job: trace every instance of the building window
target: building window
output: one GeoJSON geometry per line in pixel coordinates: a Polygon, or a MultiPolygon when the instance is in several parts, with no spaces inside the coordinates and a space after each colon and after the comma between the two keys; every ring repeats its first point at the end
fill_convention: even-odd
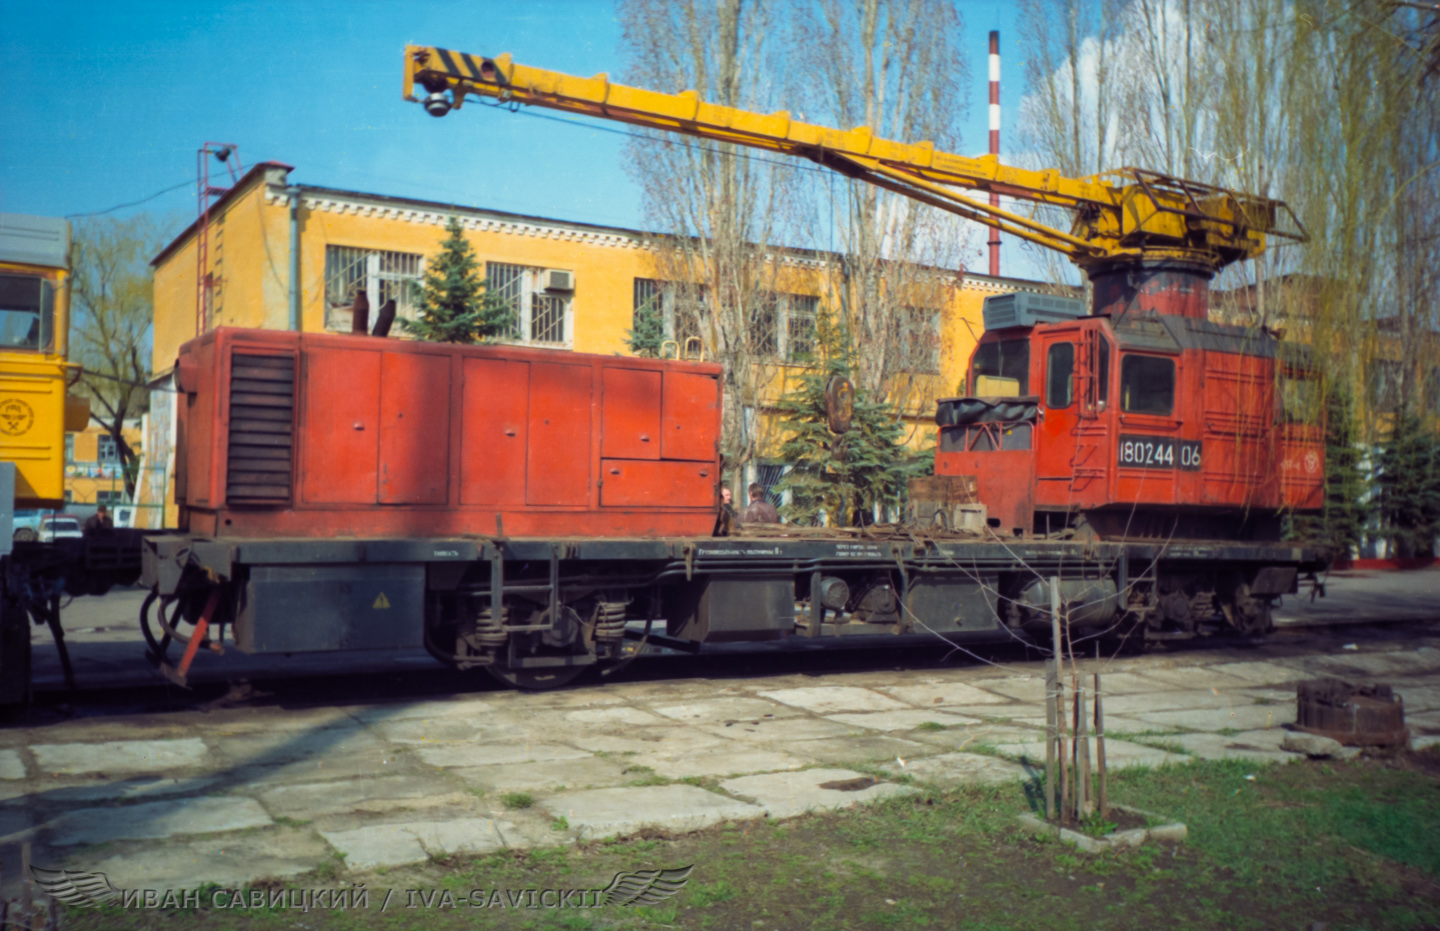
{"type": "Polygon", "coordinates": [[[95,504],[98,506],[110,506],[123,504],[125,503],[123,491],[115,490],[97,490],[95,494],[95,504]]]}
{"type": "MultiPolygon", "coordinates": [[[[704,299],[705,285],[687,285],[682,283],[652,279],[636,278],[634,282],[632,328],[634,332],[642,332],[643,317],[647,314],[657,314],[660,321],[663,341],[676,341],[682,354],[691,340],[700,338],[701,330],[697,305],[704,299]]],[[[655,347],[654,354],[661,355],[660,347],[655,347]]]]}
{"type": "Polygon", "coordinates": [[[901,370],[919,373],[939,373],[941,357],[940,315],[939,311],[929,308],[904,307],[901,312],[901,370]]]}
{"type": "Polygon", "coordinates": [[[75,433],[67,433],[65,437],[64,459],[67,464],[73,464],[75,461],[74,449],[75,445],[75,433]]]}
{"type": "Polygon", "coordinates": [[[761,294],[752,324],[752,352],[759,358],[802,364],[813,361],[816,351],[816,321],[820,299],[814,296],[773,292],[761,294]]]}
{"type": "Polygon", "coordinates": [[[568,348],[573,342],[573,318],[571,297],[564,292],[548,291],[541,286],[543,269],[493,262],[486,262],[487,285],[490,293],[505,299],[511,306],[515,322],[507,338],[515,342],[568,348]]]}
{"type": "Polygon", "coordinates": [[[423,255],[331,245],[326,247],[325,289],[326,311],[325,327],[333,331],[350,331],[352,323],[351,311],[357,292],[364,291],[371,309],[372,326],[380,307],[393,298],[396,302],[397,318],[415,320],[419,299],[418,290],[423,274],[423,255]]]}
{"type": "Polygon", "coordinates": [[[1123,412],[1168,415],[1173,411],[1176,368],[1172,358],[1127,354],[1121,359],[1121,408],[1123,412]]]}
{"type": "Polygon", "coordinates": [[[103,464],[117,464],[121,461],[115,437],[107,434],[102,434],[97,437],[97,462],[103,464]]]}

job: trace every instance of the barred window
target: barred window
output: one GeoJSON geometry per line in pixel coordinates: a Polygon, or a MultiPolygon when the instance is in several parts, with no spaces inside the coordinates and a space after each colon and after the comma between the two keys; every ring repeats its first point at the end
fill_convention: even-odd
{"type": "Polygon", "coordinates": [[[571,300],[568,295],[546,291],[540,286],[543,269],[497,262],[486,262],[487,286],[492,294],[504,299],[510,304],[515,322],[507,338],[520,343],[568,347],[572,342],[571,300]]]}
{"type": "Polygon", "coordinates": [[[664,340],[675,341],[683,353],[691,339],[701,338],[700,307],[706,294],[704,285],[642,278],[634,278],[632,329],[639,329],[641,315],[650,311],[659,312],[664,340]]]}
{"type": "Polygon", "coordinates": [[[807,363],[815,360],[817,347],[817,317],[820,298],[814,296],[794,295],[787,295],[784,359],[792,363],[807,363]]]}
{"type": "Polygon", "coordinates": [[[901,334],[900,357],[902,370],[919,373],[939,373],[941,360],[941,343],[940,312],[932,308],[905,307],[901,312],[901,334]]]}
{"type": "Polygon", "coordinates": [[[372,323],[377,310],[392,298],[396,301],[397,318],[414,319],[418,310],[418,289],[423,273],[423,256],[416,254],[331,245],[326,247],[325,274],[326,328],[333,331],[350,331],[352,322],[351,313],[357,293],[364,290],[372,312],[372,323]]]}
{"type": "Polygon", "coordinates": [[[775,359],[790,363],[808,363],[814,359],[816,351],[816,321],[820,299],[816,296],[785,293],[767,292],[762,293],[752,326],[752,351],[760,358],[775,359]]]}

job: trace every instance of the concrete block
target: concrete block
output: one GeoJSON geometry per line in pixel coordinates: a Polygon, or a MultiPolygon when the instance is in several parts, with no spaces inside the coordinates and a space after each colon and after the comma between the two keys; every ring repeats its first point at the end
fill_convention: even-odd
{"type": "Polygon", "coordinates": [[[495,703],[470,699],[446,700],[380,704],[363,707],[354,711],[354,717],[367,724],[379,724],[401,720],[420,719],[453,719],[481,721],[498,710],[495,703]]]}
{"type": "Polygon", "coordinates": [[[1148,828],[1136,828],[1113,832],[1105,837],[1111,847],[1139,847],[1145,842],[1149,835],[1148,828]]]}
{"type": "Polygon", "coordinates": [[[1415,751],[1424,750],[1440,744],[1440,735],[1420,735],[1411,737],[1411,749],[1415,751]]]}
{"type": "Polygon", "coordinates": [[[389,812],[398,809],[432,808],[444,805],[463,805],[473,798],[445,780],[433,778],[397,775],[344,781],[281,786],[264,791],[258,798],[271,815],[307,819],[319,815],[349,812],[389,812]]]}
{"type": "Polygon", "coordinates": [[[976,705],[1010,702],[1010,697],[996,694],[975,686],[960,682],[935,682],[924,684],[884,687],[882,691],[900,700],[917,706],[926,707],[954,705],[976,705]]]}
{"type": "Polygon", "coordinates": [[[1133,715],[1138,720],[1164,726],[1171,726],[1194,731],[1215,731],[1232,729],[1242,731],[1269,728],[1278,728],[1296,721],[1296,708],[1292,702],[1290,705],[1266,705],[1238,704],[1225,707],[1141,713],[1133,715]]]}
{"type": "Polygon", "coordinates": [[[13,749],[0,750],[0,780],[17,780],[26,778],[26,768],[18,752],[13,749]]]}
{"type": "Polygon", "coordinates": [[[839,810],[897,795],[913,793],[916,789],[891,783],[877,782],[871,777],[845,769],[814,769],[795,772],[775,773],[747,776],[722,782],[721,787],[731,794],[754,799],[771,818],[789,818],[811,811],[839,810]]]}
{"type": "Polygon", "coordinates": [[[588,757],[578,759],[537,761],[452,769],[451,773],[471,785],[495,793],[536,790],[549,791],[562,787],[581,788],[620,785],[638,777],[624,772],[626,766],[640,761],[640,757],[618,761],[588,757]]]}
{"type": "Polygon", "coordinates": [[[981,724],[978,718],[949,714],[939,710],[902,710],[865,713],[848,713],[828,715],[826,719],[854,727],[886,732],[910,730],[935,722],[946,726],[981,724]]]}
{"type": "Polygon", "coordinates": [[[1278,749],[1278,741],[1283,738],[1284,732],[1276,730],[1276,743],[1270,745],[1244,735],[1224,736],[1212,733],[1194,733],[1166,736],[1165,742],[1177,744],[1201,759],[1244,759],[1263,763],[1292,761],[1299,757],[1278,749]]]}
{"type": "Polygon", "coordinates": [[[811,762],[838,765],[871,762],[892,762],[898,757],[908,761],[934,753],[936,748],[930,745],[894,737],[874,735],[799,741],[783,746],[786,752],[811,762]]]}
{"type": "MultiPolygon", "coordinates": [[[[55,867],[104,872],[117,888],[193,889],[208,881],[233,889],[264,879],[286,879],[311,871],[330,857],[328,848],[309,831],[280,829],[255,835],[207,838],[184,842],[167,841],[159,844],[131,845],[123,852],[97,861],[92,850],[79,849],[55,867]]],[[[202,899],[202,906],[208,909],[210,902],[202,899]]]]}
{"type": "MultiPolygon", "coordinates": [[[[1106,738],[1106,765],[1112,769],[1121,769],[1136,766],[1158,766],[1171,763],[1184,763],[1188,761],[1186,757],[1155,748],[1127,741],[1106,738]]],[[[1044,739],[1025,743],[1000,745],[996,748],[999,753],[1025,761],[1032,765],[1043,766],[1047,754],[1044,739]]],[[[1090,755],[1093,770],[1098,758],[1093,736],[1090,741],[1090,755]]],[[[1067,739],[1067,749],[1072,743],[1067,739]]]]}
{"type": "Polygon", "coordinates": [[[987,692],[996,693],[1011,699],[1038,705],[1045,700],[1045,680],[1043,675],[1037,675],[978,680],[973,684],[987,692]]]}
{"type": "Polygon", "coordinates": [[[1060,828],[1058,836],[1060,841],[1074,846],[1082,852],[1094,854],[1106,850],[1109,846],[1108,842],[1065,828],[1060,828]]]}
{"type": "Polygon", "coordinates": [[[1312,758],[1331,758],[1339,756],[1344,748],[1340,742],[1328,737],[1300,732],[1287,732],[1280,745],[1281,750],[1305,755],[1312,758]]]}
{"type": "Polygon", "coordinates": [[[43,796],[46,801],[81,802],[129,800],[201,793],[220,781],[217,777],[174,778],[159,776],[141,776],[122,780],[84,783],[60,787],[43,789],[43,796]]]}
{"type": "Polygon", "coordinates": [[[955,752],[936,756],[906,760],[904,767],[893,761],[884,765],[887,771],[897,774],[908,774],[919,780],[949,788],[955,786],[969,784],[995,784],[1018,781],[1026,778],[1027,773],[1022,765],[992,756],[972,753],[955,752]]]}
{"type": "Polygon", "coordinates": [[[813,686],[757,693],[762,697],[820,714],[873,711],[905,710],[907,705],[869,689],[850,686],[813,686]]]}
{"type": "Polygon", "coordinates": [[[693,777],[714,777],[772,771],[797,769],[806,765],[806,761],[794,755],[766,749],[728,749],[669,757],[640,755],[632,759],[634,763],[650,766],[657,774],[674,779],[693,777]]]}
{"type": "Polygon", "coordinates": [[[823,719],[805,718],[762,720],[757,724],[750,721],[744,721],[729,725],[708,725],[701,729],[715,736],[754,743],[781,743],[789,745],[797,741],[815,740],[849,735],[857,731],[855,727],[823,719]]]}
{"type": "MultiPolygon", "coordinates": [[[[1183,666],[1170,668],[1158,667],[1147,668],[1142,676],[1157,683],[1153,691],[1216,690],[1226,690],[1244,687],[1250,684],[1250,680],[1225,674],[1210,666],[1183,666]]],[[[1110,675],[1102,675],[1102,686],[1108,688],[1110,675]]]]}
{"type": "Polygon", "coordinates": [[[174,770],[202,766],[208,761],[209,751],[199,737],[182,739],[114,741],[99,743],[39,744],[30,746],[42,775],[70,775],[90,773],[168,773],[174,770]]]}
{"type": "Polygon", "coordinates": [[[1022,726],[985,722],[975,724],[954,726],[942,731],[924,730],[915,730],[905,734],[908,739],[948,750],[961,751],[974,748],[978,744],[992,746],[1008,743],[1021,743],[1043,738],[1043,730],[1022,726]]]}
{"type": "Polygon", "coordinates": [[[1277,686],[1290,684],[1303,679],[1310,678],[1309,674],[1299,669],[1279,664],[1258,661],[1218,664],[1206,667],[1216,672],[1241,679],[1253,685],[1264,685],[1277,686]]]}
{"type": "Polygon", "coordinates": [[[566,746],[553,744],[505,743],[500,744],[483,743],[479,744],[458,744],[419,748],[418,753],[422,760],[432,766],[447,767],[489,765],[530,762],[579,759],[591,756],[590,752],[566,746]]]}
{"type": "Polygon", "coordinates": [[[1059,827],[1030,812],[1024,812],[1017,817],[1024,831],[1040,837],[1058,837],[1060,831],[1059,827]]]}
{"type": "Polygon", "coordinates": [[[765,812],[761,808],[690,785],[668,785],[647,787],[611,788],[561,793],[539,801],[537,805],[554,818],[565,817],[571,827],[584,838],[593,839],[631,834],[648,827],[675,832],[693,831],[727,820],[746,820],[762,817],[765,812]]]}
{"type": "Polygon", "coordinates": [[[1182,843],[1188,838],[1188,830],[1185,824],[1176,822],[1149,828],[1148,835],[1151,840],[1164,843],[1182,843]]]}
{"type": "Polygon", "coordinates": [[[268,765],[310,759],[337,759],[345,755],[372,754],[378,756],[385,750],[384,744],[373,734],[361,727],[347,727],[297,731],[280,730],[270,733],[237,736],[211,735],[210,739],[217,752],[227,760],[246,765],[268,765]]]}
{"type": "Polygon", "coordinates": [[[272,821],[257,801],[248,798],[213,796],[202,796],[196,798],[151,802],[115,808],[80,809],[60,816],[51,825],[49,834],[51,843],[58,846],[104,843],[117,840],[168,838],[180,835],[216,833],[271,825],[272,821]]]}
{"type": "Polygon", "coordinates": [[[428,855],[417,837],[401,825],[376,825],[345,831],[331,832],[321,831],[321,837],[339,852],[345,855],[345,864],[349,870],[366,870],[395,867],[427,862],[428,855]]]}
{"type": "Polygon", "coordinates": [[[667,723],[664,719],[648,712],[626,706],[613,706],[609,707],[582,709],[566,712],[563,718],[569,722],[591,725],[601,725],[608,724],[632,726],[637,725],[656,725],[667,723]]]}
{"type": "Polygon", "coordinates": [[[651,709],[659,714],[671,719],[688,723],[721,724],[733,721],[747,721],[798,716],[802,712],[794,707],[761,699],[745,697],[722,698],[656,706],[651,709]]]}
{"type": "Polygon", "coordinates": [[[620,755],[659,752],[671,753],[692,752],[724,746],[729,743],[727,739],[707,729],[678,726],[666,728],[647,728],[634,730],[624,735],[604,734],[590,732],[578,734],[568,739],[570,744],[592,752],[620,755]]]}

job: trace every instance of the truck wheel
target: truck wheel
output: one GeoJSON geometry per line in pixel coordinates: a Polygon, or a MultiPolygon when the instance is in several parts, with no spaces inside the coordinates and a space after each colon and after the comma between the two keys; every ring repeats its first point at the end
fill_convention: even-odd
{"type": "Polygon", "coordinates": [[[29,527],[22,527],[15,530],[13,536],[13,541],[25,543],[34,542],[38,539],[38,535],[34,529],[29,527]]]}

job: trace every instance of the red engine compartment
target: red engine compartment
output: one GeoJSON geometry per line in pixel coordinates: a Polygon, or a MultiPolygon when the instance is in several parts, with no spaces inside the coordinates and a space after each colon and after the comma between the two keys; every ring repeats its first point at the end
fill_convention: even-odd
{"type": "Polygon", "coordinates": [[[712,531],[719,484],[720,366],[713,364],[612,357],[498,345],[469,346],[346,335],[220,328],[182,345],[175,375],[182,397],[177,416],[176,493],[183,530],[218,537],[436,536],[461,534],[570,536],[703,535],[712,531]]]}

